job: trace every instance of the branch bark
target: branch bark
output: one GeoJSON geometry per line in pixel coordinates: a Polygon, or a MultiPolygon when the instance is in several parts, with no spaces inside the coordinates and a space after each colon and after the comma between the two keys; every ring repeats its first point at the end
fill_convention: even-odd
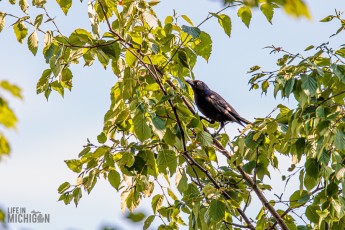
{"type": "MultiPolygon", "coordinates": [[[[245,180],[254,191],[262,203],[269,211],[276,220],[280,227],[284,230],[289,230],[287,226],[281,217],[276,211],[270,204],[256,184],[247,173],[243,170],[241,166],[237,166],[237,168],[240,173],[245,180]]],[[[183,147],[184,150],[183,155],[202,171],[210,180],[214,184],[215,188],[220,189],[221,187],[209,173],[209,172],[193,159],[187,152],[185,136],[184,131],[181,124],[182,124],[177,113],[176,108],[173,104],[171,100],[167,100],[169,104],[173,110],[175,116],[180,130],[182,135],[183,147]]],[[[101,8],[105,16],[106,21],[110,32],[117,36],[123,46],[136,57],[139,61],[155,80],[164,94],[167,95],[160,81],[158,76],[152,70],[142,59],[137,53],[127,47],[124,39],[117,33],[113,30],[109,21],[105,13],[102,3],[98,1],[101,8]]],[[[224,155],[231,160],[232,154],[222,146],[220,142],[213,137],[214,146],[224,155]]],[[[246,215],[239,207],[237,210],[245,221],[250,229],[255,229],[246,215]]],[[[183,101],[193,114],[196,114],[193,108],[184,96],[182,96],[183,101]]],[[[224,191],[222,191],[223,196],[228,199],[232,198],[224,191]]],[[[205,131],[209,132],[205,126],[204,128],[205,131]]],[[[172,84],[172,81],[168,85],[172,84]]]]}

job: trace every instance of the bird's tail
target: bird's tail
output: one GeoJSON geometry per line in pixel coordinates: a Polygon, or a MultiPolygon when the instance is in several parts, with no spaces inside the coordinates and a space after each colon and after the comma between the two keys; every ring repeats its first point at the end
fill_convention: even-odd
{"type": "MultiPolygon", "coordinates": [[[[241,121],[239,122],[242,122],[246,124],[246,125],[251,124],[253,123],[249,121],[242,117],[237,118],[241,121]]],[[[243,124],[242,126],[244,126],[243,124]]]]}

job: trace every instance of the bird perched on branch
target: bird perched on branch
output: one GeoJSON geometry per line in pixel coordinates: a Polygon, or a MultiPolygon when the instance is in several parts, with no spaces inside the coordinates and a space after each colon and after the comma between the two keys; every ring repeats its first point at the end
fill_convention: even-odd
{"type": "Polygon", "coordinates": [[[240,116],[232,106],[224,99],[217,93],[213,91],[203,82],[199,80],[185,80],[192,88],[194,92],[194,99],[199,111],[204,115],[211,120],[211,123],[214,123],[214,121],[220,122],[221,125],[219,130],[216,132],[216,136],[224,126],[226,121],[235,122],[245,127],[244,124],[250,124],[252,123],[240,116]]]}

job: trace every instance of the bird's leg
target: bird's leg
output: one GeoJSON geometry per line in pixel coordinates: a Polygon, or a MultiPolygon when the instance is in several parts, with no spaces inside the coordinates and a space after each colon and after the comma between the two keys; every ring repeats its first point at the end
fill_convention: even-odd
{"type": "Polygon", "coordinates": [[[199,116],[201,121],[203,118],[205,120],[211,124],[214,124],[216,122],[214,120],[210,120],[202,116],[199,116]]]}
{"type": "Polygon", "coordinates": [[[219,132],[223,129],[225,125],[224,122],[220,122],[220,127],[217,132],[212,135],[214,137],[218,136],[219,132]]]}

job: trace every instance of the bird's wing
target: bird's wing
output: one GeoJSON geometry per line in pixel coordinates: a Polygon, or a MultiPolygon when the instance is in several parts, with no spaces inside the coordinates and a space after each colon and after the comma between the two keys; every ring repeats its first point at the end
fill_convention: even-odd
{"type": "Polygon", "coordinates": [[[236,110],[223,99],[220,95],[215,92],[214,92],[206,98],[218,109],[216,110],[218,110],[224,113],[231,121],[241,123],[240,115],[236,112],[236,110]]]}

